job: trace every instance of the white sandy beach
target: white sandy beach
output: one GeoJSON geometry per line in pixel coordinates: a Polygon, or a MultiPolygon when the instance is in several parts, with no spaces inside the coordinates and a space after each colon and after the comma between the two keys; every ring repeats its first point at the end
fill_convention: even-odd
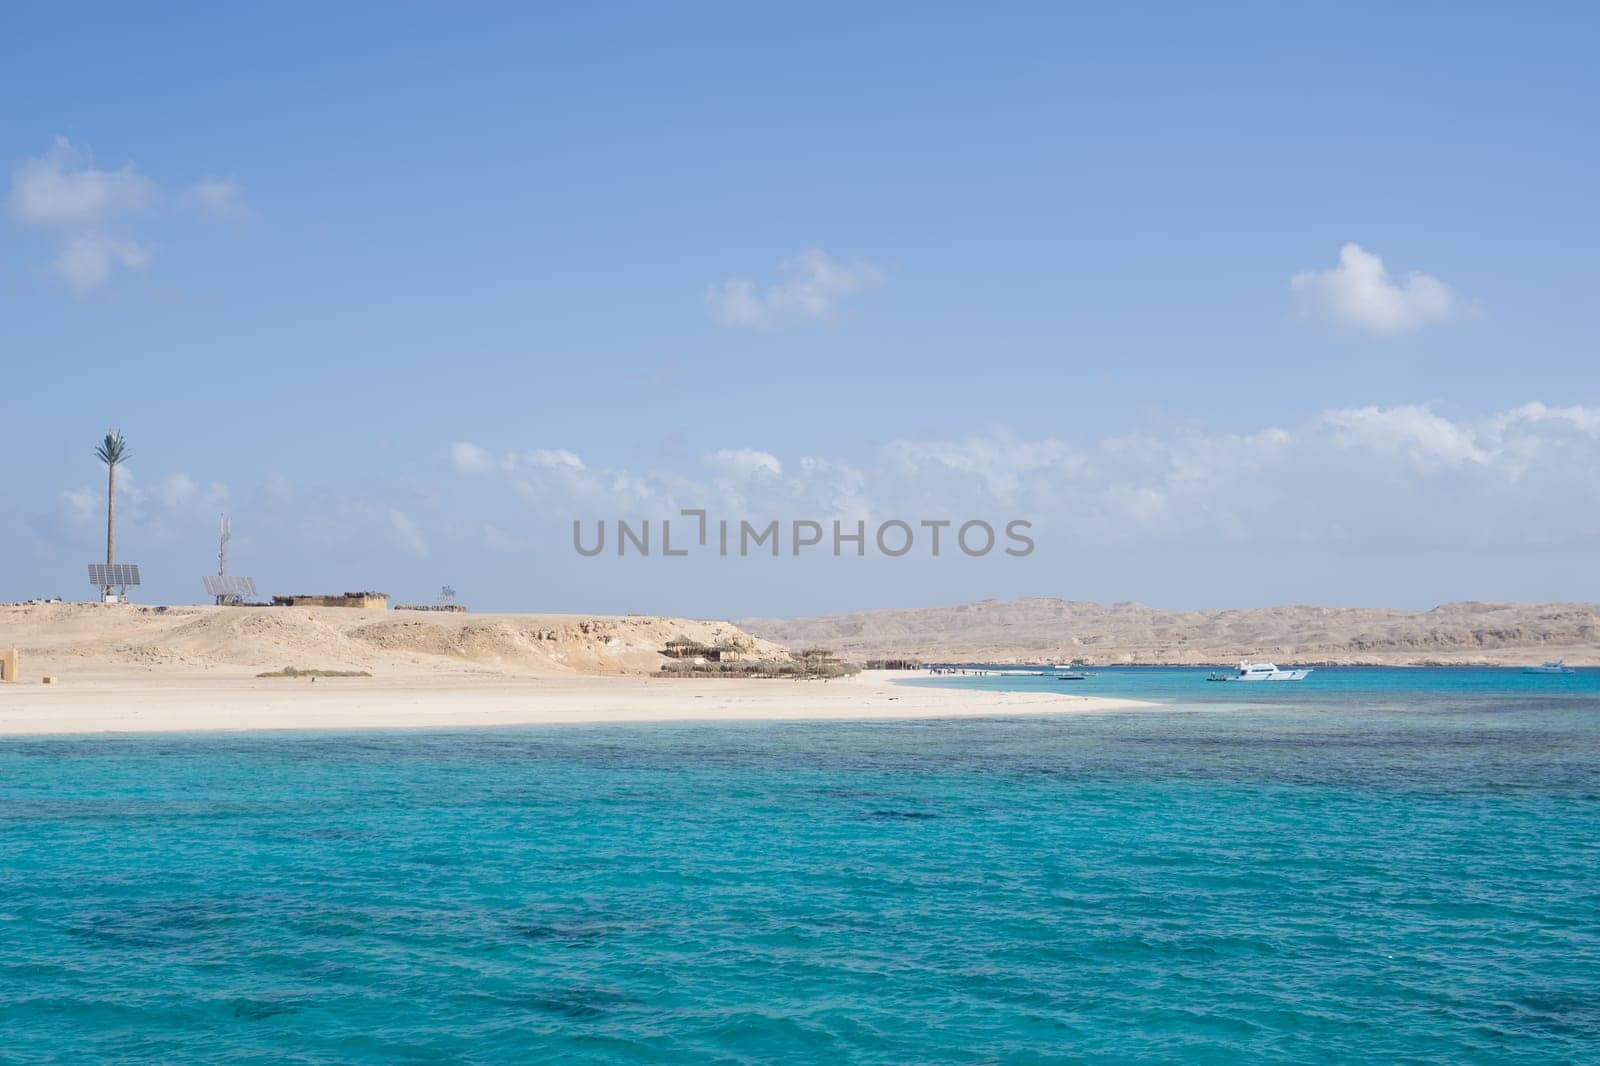
{"type": "Polygon", "coordinates": [[[749,680],[683,680],[609,676],[516,677],[296,678],[126,677],[0,687],[0,735],[335,729],[442,728],[686,721],[843,720],[1105,712],[1146,706],[1138,702],[1052,693],[1006,693],[900,685],[888,673],[870,672],[857,677],[829,681],[749,680]]]}

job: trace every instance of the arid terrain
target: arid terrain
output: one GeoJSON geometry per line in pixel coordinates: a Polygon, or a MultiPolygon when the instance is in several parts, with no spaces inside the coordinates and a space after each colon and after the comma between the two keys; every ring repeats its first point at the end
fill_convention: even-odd
{"type": "Polygon", "coordinates": [[[1393,665],[1460,664],[1509,665],[1564,657],[1571,665],[1600,665],[1600,605],[1457,602],[1422,611],[1296,605],[1248,610],[1166,611],[1131,603],[1109,605],[1044,598],[917,609],[884,610],[806,619],[748,619],[739,623],[745,631],[796,648],[822,644],[853,660],[906,657],[924,660],[1003,663],[1037,661],[1197,665],[1228,664],[1247,657],[1302,664],[1370,664],[1393,665]]]}
{"type": "Polygon", "coordinates": [[[727,642],[746,643],[752,657],[789,657],[781,646],[751,638],[727,622],[636,616],[608,617],[516,614],[484,615],[397,611],[377,612],[330,607],[244,607],[108,605],[89,603],[43,603],[0,607],[0,647],[17,647],[30,672],[126,676],[132,673],[207,673],[219,676],[248,676],[278,668],[364,670],[387,676],[448,673],[509,676],[654,674],[666,660],[660,652],[670,639],[682,637],[713,646],[727,642]]]}

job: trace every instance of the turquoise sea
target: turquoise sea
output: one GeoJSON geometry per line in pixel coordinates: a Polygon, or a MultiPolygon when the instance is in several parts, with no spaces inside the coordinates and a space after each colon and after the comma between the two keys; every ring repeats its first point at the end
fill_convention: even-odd
{"type": "MultiPolygon", "coordinates": [[[[912,1062],[1600,1062],[1600,671],[1550,678],[1487,670],[1322,670],[1300,685],[1206,685],[1199,670],[1102,670],[1072,690],[1161,699],[1160,706],[1107,714],[913,722],[556,728],[488,731],[0,740],[0,1060],[7,1062],[723,1061],[912,1062]]],[[[1056,681],[984,677],[954,684],[1028,688],[1056,681]]]]}

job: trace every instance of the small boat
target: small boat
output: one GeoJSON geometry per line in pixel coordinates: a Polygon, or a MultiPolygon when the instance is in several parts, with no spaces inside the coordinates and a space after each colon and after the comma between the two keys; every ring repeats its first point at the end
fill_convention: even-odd
{"type": "Polygon", "coordinates": [[[1574,669],[1565,665],[1564,660],[1557,660],[1546,660],[1540,666],[1524,668],[1522,672],[1526,674],[1574,674],[1574,669]]]}
{"type": "Polygon", "coordinates": [[[1089,675],[1084,672],[1069,672],[1055,675],[1056,680],[1070,681],[1083,680],[1087,679],[1089,675]]]}
{"type": "Polygon", "coordinates": [[[1224,672],[1214,672],[1207,676],[1207,681],[1301,681],[1313,671],[1309,668],[1298,668],[1282,669],[1270,662],[1251,663],[1242,660],[1236,671],[1230,673],[1224,672]]]}

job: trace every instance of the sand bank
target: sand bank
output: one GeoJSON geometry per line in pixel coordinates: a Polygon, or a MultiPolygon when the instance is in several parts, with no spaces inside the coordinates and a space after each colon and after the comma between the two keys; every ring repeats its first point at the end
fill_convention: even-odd
{"type": "Polygon", "coordinates": [[[326,729],[435,728],[688,721],[844,720],[1105,712],[1147,706],[1133,701],[1087,697],[1064,693],[1004,693],[903,685],[885,673],[871,672],[858,677],[833,681],[733,680],[676,680],[614,676],[349,678],[273,679],[143,677],[67,680],[53,686],[25,685],[0,689],[0,735],[326,729]]]}

